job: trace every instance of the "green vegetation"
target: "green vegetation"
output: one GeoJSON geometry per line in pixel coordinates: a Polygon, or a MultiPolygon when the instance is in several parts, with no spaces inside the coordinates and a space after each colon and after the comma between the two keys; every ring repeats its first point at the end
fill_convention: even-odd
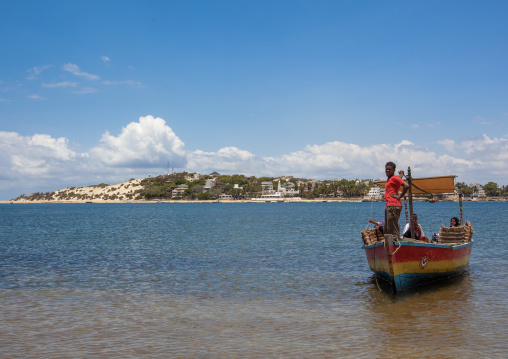
{"type": "Polygon", "coordinates": [[[484,190],[487,197],[494,197],[499,196],[500,192],[500,190],[498,187],[497,183],[492,182],[488,182],[484,187],[484,190]]]}
{"type": "MultiPolygon", "coordinates": [[[[327,180],[321,181],[288,177],[263,177],[257,178],[253,176],[248,177],[240,174],[228,175],[222,175],[216,172],[204,175],[183,172],[142,179],[139,186],[130,179],[129,183],[112,186],[103,183],[83,188],[70,187],[62,191],[42,193],[38,192],[28,195],[24,194],[13,200],[36,201],[56,201],[129,200],[215,200],[224,194],[236,200],[262,196],[263,192],[262,182],[271,182],[276,191],[279,181],[284,188],[298,190],[298,196],[304,199],[329,198],[357,198],[365,196],[374,184],[373,180],[327,180]],[[93,193],[97,188],[102,189],[101,194],[93,193]],[[133,188],[127,193],[123,193],[127,188],[133,188]]],[[[469,185],[459,181],[456,185],[457,192],[466,197],[477,196],[484,191],[486,197],[508,197],[508,186],[499,187],[496,182],[489,182],[483,186],[477,185],[469,185]]]]}

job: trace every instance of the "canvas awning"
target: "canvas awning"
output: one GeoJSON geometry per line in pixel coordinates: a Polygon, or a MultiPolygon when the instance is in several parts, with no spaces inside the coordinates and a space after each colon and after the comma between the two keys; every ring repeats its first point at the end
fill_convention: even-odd
{"type": "MultiPolygon", "coordinates": [[[[452,175],[446,176],[425,177],[419,178],[412,178],[413,187],[412,189],[412,193],[415,194],[430,193],[434,194],[447,193],[454,193],[455,189],[454,180],[456,176],[452,175]]],[[[378,185],[384,187],[387,181],[374,181],[378,185]]]]}

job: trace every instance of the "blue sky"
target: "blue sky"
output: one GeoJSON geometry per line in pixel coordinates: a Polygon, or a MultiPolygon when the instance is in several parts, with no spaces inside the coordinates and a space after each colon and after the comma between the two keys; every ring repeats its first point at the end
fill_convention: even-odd
{"type": "Polygon", "coordinates": [[[343,178],[382,178],[384,162],[392,160],[405,170],[410,165],[415,177],[445,174],[458,174],[458,181],[483,184],[492,180],[504,186],[508,173],[508,40],[507,1],[234,1],[2,1],[0,23],[0,199],[9,199],[24,193],[52,191],[66,187],[118,182],[167,172],[168,162],[176,171],[271,176],[288,175],[320,179],[343,178]]]}

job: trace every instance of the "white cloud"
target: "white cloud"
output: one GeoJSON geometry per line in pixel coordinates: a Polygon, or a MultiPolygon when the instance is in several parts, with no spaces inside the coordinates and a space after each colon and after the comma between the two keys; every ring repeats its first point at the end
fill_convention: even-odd
{"type": "Polygon", "coordinates": [[[459,175],[458,181],[469,183],[494,181],[504,185],[508,176],[508,135],[498,138],[484,135],[477,138],[458,141],[444,139],[437,142],[448,150],[454,152],[453,156],[439,153],[435,143],[431,149],[419,146],[409,141],[404,141],[394,144],[377,144],[365,146],[337,141],[316,145],[307,145],[301,150],[274,157],[260,157],[248,151],[233,147],[224,147],[215,152],[196,150],[189,152],[185,151],[184,144],[163,119],[147,116],[122,128],[121,133],[115,136],[106,131],[98,144],[87,153],[77,153],[71,147],[67,138],[54,138],[46,134],[36,134],[32,136],[22,136],[13,132],[0,132],[0,190],[12,189],[16,196],[26,191],[13,189],[20,188],[21,184],[31,192],[53,190],[69,187],[101,183],[118,183],[133,177],[142,178],[163,173],[168,166],[191,172],[209,173],[215,171],[225,174],[240,174],[260,176],[292,175],[297,177],[323,179],[340,178],[355,179],[384,178],[384,164],[388,161],[394,161],[399,169],[406,170],[409,165],[415,177],[450,174],[459,175]]]}
{"type": "Polygon", "coordinates": [[[434,123],[429,123],[425,126],[432,128],[442,127],[442,126],[440,122],[436,122],[434,123]]]}
{"type": "Polygon", "coordinates": [[[81,77],[83,77],[90,80],[99,80],[100,78],[99,76],[91,74],[81,71],[78,65],[69,63],[63,65],[63,70],[66,71],[70,72],[75,75],[81,77]]]}
{"type": "Polygon", "coordinates": [[[111,62],[110,58],[107,56],[101,56],[101,60],[105,63],[107,63],[111,62]]]}
{"type": "Polygon", "coordinates": [[[26,79],[33,80],[37,79],[40,74],[44,71],[52,67],[52,65],[44,65],[42,66],[35,66],[27,71],[29,74],[26,79]]]}
{"type": "Polygon", "coordinates": [[[166,124],[164,120],[149,115],[127,125],[118,136],[113,136],[106,132],[103,136],[99,145],[93,148],[87,153],[77,153],[71,148],[69,140],[65,138],[54,138],[46,134],[36,134],[32,136],[25,136],[12,132],[0,132],[0,193],[11,198],[16,197],[22,193],[50,191],[72,186],[82,186],[101,183],[118,183],[133,177],[138,178],[145,178],[151,173],[160,174],[167,166],[168,161],[172,167],[185,168],[187,161],[183,143],[166,124]]]}
{"type": "Polygon", "coordinates": [[[437,143],[443,146],[447,151],[454,152],[455,150],[455,141],[450,139],[445,139],[437,141],[437,143]]]}
{"type": "Polygon", "coordinates": [[[257,170],[262,169],[265,165],[264,161],[248,151],[242,150],[235,147],[226,147],[214,152],[206,152],[199,150],[194,151],[188,155],[189,162],[187,166],[192,171],[200,171],[204,173],[215,171],[222,173],[228,173],[232,174],[237,173],[241,173],[247,175],[253,175],[257,173],[257,170]]]}
{"type": "Polygon", "coordinates": [[[78,83],[77,82],[73,82],[65,81],[67,82],[49,83],[43,83],[42,86],[45,87],[49,88],[66,87],[76,87],[78,83]]]}
{"type": "Polygon", "coordinates": [[[127,168],[125,167],[144,168],[165,167],[168,161],[172,167],[183,168],[187,162],[184,144],[167,124],[163,119],[151,116],[139,117],[139,122],[132,122],[122,129],[121,134],[117,136],[113,136],[108,132],[103,134],[100,145],[91,149],[90,154],[95,161],[100,162],[105,166],[127,168]]]}
{"type": "Polygon", "coordinates": [[[248,152],[232,147],[222,149],[215,153],[211,152],[195,151],[189,155],[188,171],[216,172],[223,173],[240,173],[248,175],[266,176],[292,175],[298,177],[324,179],[337,178],[380,178],[384,176],[384,164],[388,161],[394,161],[400,169],[407,169],[408,165],[418,174],[414,176],[424,176],[448,174],[458,172],[462,173],[473,165],[471,161],[444,155],[439,156],[435,152],[419,147],[408,141],[402,141],[396,145],[380,144],[363,147],[359,145],[336,141],[318,145],[308,145],[303,150],[294,152],[277,157],[268,157],[260,158],[248,152]]]}
{"type": "Polygon", "coordinates": [[[22,136],[16,133],[0,131],[0,150],[2,154],[0,158],[0,168],[4,178],[16,179],[19,177],[26,177],[30,178],[35,182],[43,177],[54,178],[56,174],[69,170],[68,163],[74,163],[76,158],[80,156],[71,149],[67,138],[60,138],[56,139],[44,134],[36,134],[32,136],[22,136]]]}
{"type": "Polygon", "coordinates": [[[500,138],[491,138],[484,133],[482,136],[474,139],[466,139],[462,141],[458,147],[459,147],[475,162],[479,169],[484,169],[500,171],[506,171],[508,167],[507,165],[508,161],[508,135],[500,138]]]}

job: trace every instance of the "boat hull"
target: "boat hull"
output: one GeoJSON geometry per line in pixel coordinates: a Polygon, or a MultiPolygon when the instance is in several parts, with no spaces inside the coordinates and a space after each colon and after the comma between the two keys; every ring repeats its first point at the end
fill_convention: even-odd
{"type": "Polygon", "coordinates": [[[454,245],[433,244],[418,242],[402,242],[389,245],[385,247],[385,241],[362,247],[365,250],[370,269],[374,271],[376,274],[390,282],[395,293],[429,282],[452,276],[461,272],[468,266],[471,254],[473,241],[464,244],[454,245]]]}

